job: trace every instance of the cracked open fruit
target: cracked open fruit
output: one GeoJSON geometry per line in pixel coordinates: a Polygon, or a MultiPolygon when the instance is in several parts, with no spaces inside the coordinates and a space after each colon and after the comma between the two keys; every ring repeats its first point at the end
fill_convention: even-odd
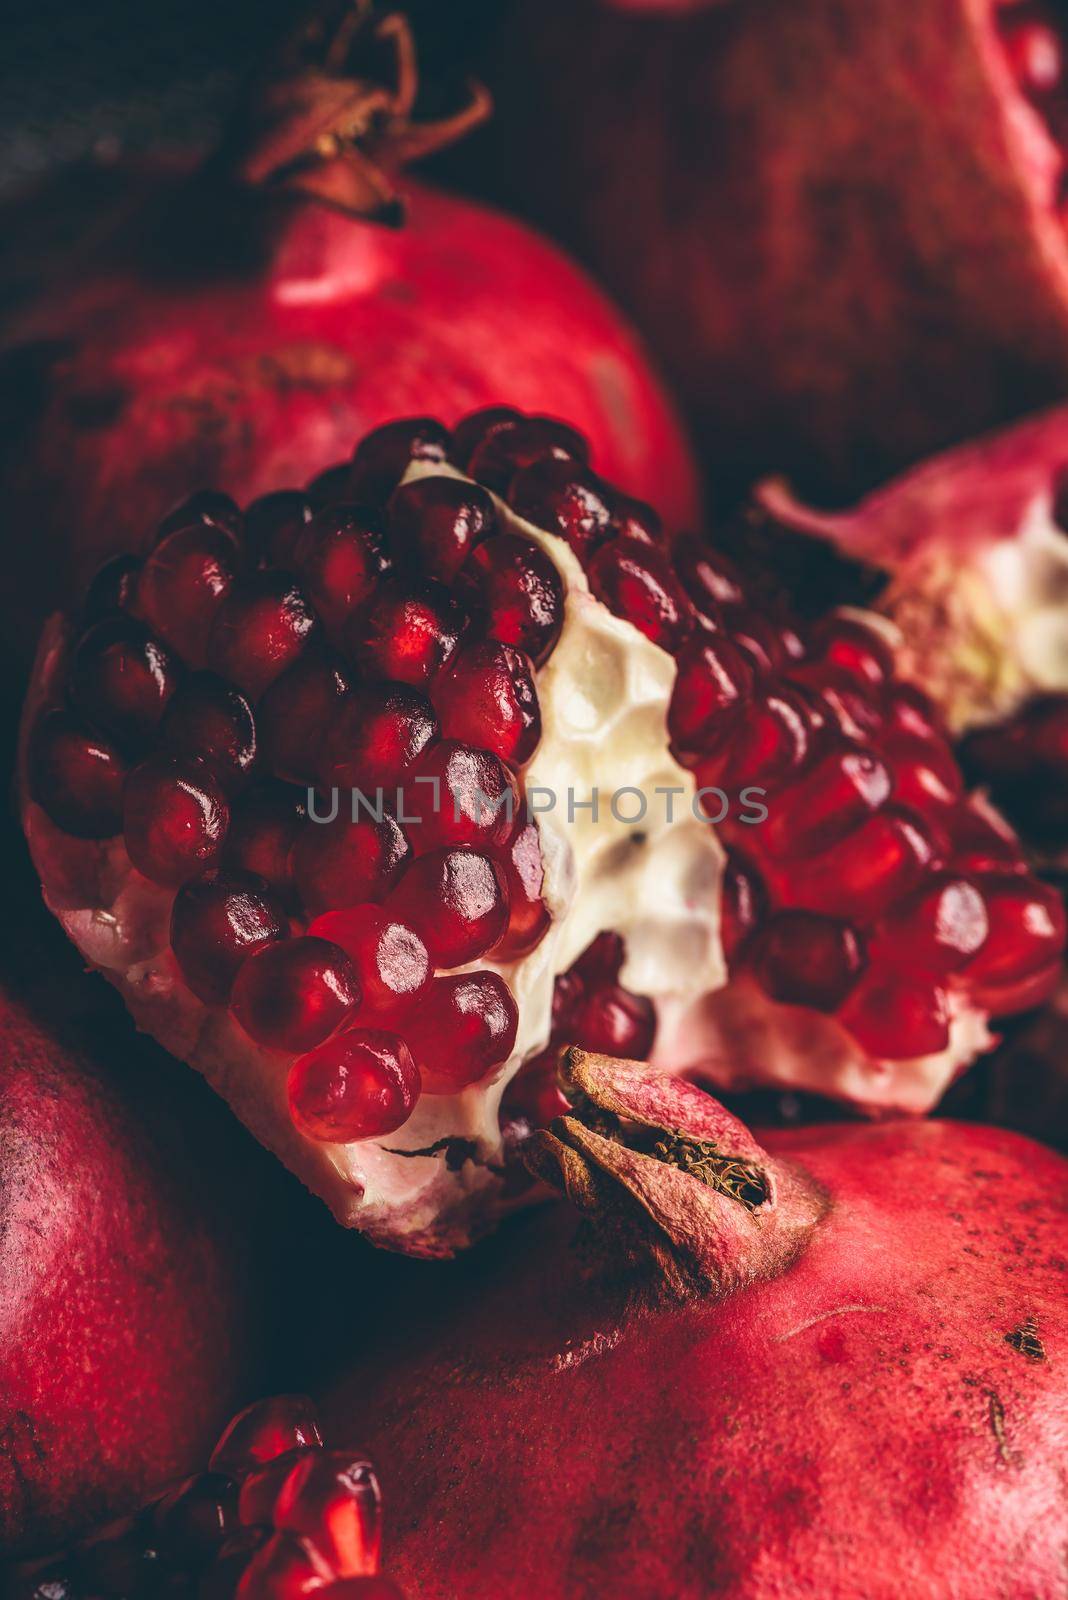
{"type": "Polygon", "coordinates": [[[295,1600],[314,1592],[326,1600],[403,1600],[399,1588],[378,1571],[381,1545],[381,1493],[374,1469],[361,1451],[325,1449],[314,1405],[306,1395],[282,1394],[254,1403],[232,1419],[213,1449],[205,1470],[161,1487],[134,1514],[105,1525],[65,1549],[0,1574],[10,1600],[125,1600],[132,1596],[166,1595],[201,1600],[295,1600]]]}
{"type": "Polygon", "coordinates": [[[554,1064],[562,1043],[661,1060],[730,1083],[800,1084],[868,1107],[924,1110],[991,1040],[990,1021],[1038,1003],[1053,986],[1065,937],[1060,899],[1030,876],[1012,832],[966,791],[931,705],[895,678],[893,630],[858,613],[831,615],[803,629],[758,603],[723,557],[693,538],[668,546],[655,513],[607,485],[576,431],[556,421],[497,411],[467,418],[452,432],[426,418],[392,423],[362,439],[333,494],[278,554],[251,538],[261,510],[191,506],[128,572],[112,615],[54,620],[43,639],[23,727],[23,818],[46,898],[85,957],[117,984],[138,1023],[207,1075],[247,1124],[349,1223],[402,1250],[444,1254],[481,1229],[508,1180],[503,1157],[523,1129],[556,1111],[554,1064]],[[229,544],[227,579],[205,592],[197,565],[157,563],[170,541],[201,530],[229,544]],[[150,620],[184,616],[193,590],[200,633],[189,662],[173,629],[162,644],[150,620]],[[111,670],[112,648],[132,670],[111,670]]]}
{"type": "MultiPolygon", "coordinates": [[[[1068,129],[1065,11],[1059,0],[869,0],[849,6],[838,0],[541,0],[495,8],[505,34],[487,74],[499,111],[475,175],[492,163],[492,193],[523,196],[529,211],[592,266],[638,323],[691,409],[716,479],[787,469],[808,495],[857,494],[929,452],[1062,398],[1068,377],[1068,243],[1065,236],[1068,129]]],[[[477,158],[477,140],[456,158],[477,158]]]]}
{"type": "Polygon", "coordinates": [[[953,1595],[956,1600],[1026,1600],[1059,1592],[1068,1522],[1062,1471],[1068,1412],[1064,1231],[1068,1216],[1068,1163],[1050,1150],[1004,1130],[932,1120],[771,1131],[759,1141],[701,1089],[632,1063],[578,1056],[567,1064],[571,1108],[527,1147],[532,1166],[571,1201],[511,1220],[506,1235],[427,1292],[422,1269],[398,1273],[382,1327],[322,1405],[328,1438],[359,1437],[389,1472],[390,1570],[428,1600],[497,1597],[766,1600],[805,1594],[836,1600],[953,1595]]]}
{"type": "MultiPolygon", "coordinates": [[[[450,415],[508,400],[530,411],[562,411],[591,437],[604,467],[640,497],[665,484],[663,512],[676,527],[694,516],[698,477],[676,416],[635,334],[593,283],[556,248],[516,220],[407,177],[402,168],[479,121],[490,108],[479,90],[468,103],[440,82],[417,94],[413,41],[399,13],[354,0],[320,8],[320,29],[291,40],[271,76],[252,86],[220,148],[197,163],[120,164],[106,172],[77,175],[90,206],[62,179],[27,199],[0,231],[0,431],[8,547],[0,594],[6,639],[29,652],[46,611],[72,601],[103,557],[126,549],[166,507],[215,482],[244,503],[329,470],[356,437],[385,421],[424,408],[450,415]],[[89,215],[51,245],[43,268],[29,254],[32,231],[59,227],[78,206],[89,215]],[[449,106],[454,114],[428,121],[424,105],[449,106]],[[339,21],[333,34],[320,30],[328,12],[339,21]]],[[[303,498],[288,496],[259,506],[254,531],[280,554],[308,511],[303,498]]],[[[209,542],[218,565],[203,587],[226,581],[227,544],[202,532],[170,544],[161,565],[194,564],[209,542]]],[[[204,619],[193,588],[168,615],[176,649],[193,648],[204,619]]],[[[441,442],[429,435],[422,446],[431,457],[441,442]]]]}
{"type": "Polygon", "coordinates": [[[821,540],[881,585],[873,604],[900,629],[899,670],[936,699],[951,734],[962,739],[961,759],[969,779],[987,789],[1029,844],[1044,855],[1068,862],[1068,408],[1061,407],[942,455],[878,490],[852,509],[834,513],[808,509],[779,481],[763,485],[758,498],[771,519],[772,549],[779,528],[821,540]]]}

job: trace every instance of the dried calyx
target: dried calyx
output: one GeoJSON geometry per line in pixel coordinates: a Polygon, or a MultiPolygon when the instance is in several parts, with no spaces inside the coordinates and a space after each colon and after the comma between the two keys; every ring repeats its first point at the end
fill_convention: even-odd
{"type": "Polygon", "coordinates": [[[696,1293],[722,1296],[756,1280],[778,1276],[803,1248],[825,1210],[825,1200],[816,1184],[803,1173],[769,1156],[740,1122],[700,1088],[643,1065],[571,1049],[560,1069],[572,1110],[529,1138],[523,1156],[536,1176],[553,1185],[609,1235],[611,1253],[652,1262],[659,1286],[678,1296],[696,1293]]]}

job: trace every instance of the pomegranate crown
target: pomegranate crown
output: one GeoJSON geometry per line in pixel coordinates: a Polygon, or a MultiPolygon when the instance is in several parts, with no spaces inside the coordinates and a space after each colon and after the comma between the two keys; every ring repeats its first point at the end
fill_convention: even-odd
{"type": "Polygon", "coordinates": [[[611,1226],[614,1246],[652,1263],[662,1287],[677,1298],[698,1294],[722,1297],[758,1279],[778,1276],[800,1253],[826,1209],[826,1197],[807,1173],[772,1158],[720,1103],[695,1085],[650,1069],[647,1064],[594,1055],[572,1047],[563,1058],[560,1077],[573,1109],[530,1137],[523,1154],[533,1173],[559,1190],[586,1216],[611,1226]]]}
{"type": "Polygon", "coordinates": [[[226,153],[227,164],[240,181],[301,193],[356,216],[393,225],[403,220],[403,208],[392,181],[399,169],[455,141],[487,118],[493,106],[488,93],[480,84],[468,82],[466,103],[449,116],[423,121],[413,120],[419,84],[415,42],[408,19],[399,12],[379,11],[372,0],[346,0],[340,10],[335,4],[320,10],[285,42],[271,69],[253,83],[226,153]]]}

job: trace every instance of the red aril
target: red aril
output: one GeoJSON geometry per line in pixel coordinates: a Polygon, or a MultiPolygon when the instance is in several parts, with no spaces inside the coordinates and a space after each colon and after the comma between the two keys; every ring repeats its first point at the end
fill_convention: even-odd
{"type": "Polygon", "coordinates": [[[104,563],[94,576],[88,590],[83,611],[86,622],[99,620],[116,612],[131,611],[136,599],[138,580],[142,565],[141,561],[133,555],[121,554],[104,563]]]}
{"type": "Polygon", "coordinates": [[[399,578],[382,583],[373,601],[355,620],[348,637],[348,648],[363,674],[368,678],[399,682],[422,688],[431,682],[453,658],[467,622],[466,612],[446,586],[430,580],[399,578]]]}
{"type": "Polygon", "coordinates": [[[223,1005],[229,998],[234,980],[246,959],[258,950],[285,939],[289,925],[281,903],[260,878],[236,873],[223,873],[180,889],[173,903],[170,931],[171,946],[185,982],[205,1004],[223,1005]]]}
{"type": "Polygon", "coordinates": [[[624,617],[655,644],[672,653],[677,652],[689,634],[693,624],[691,608],[666,555],[643,541],[621,535],[598,550],[588,567],[591,589],[615,613],[624,617]]]}
{"type": "Polygon", "coordinates": [[[873,971],[857,983],[841,1008],[842,1020],[860,1044],[874,1056],[889,1059],[914,1059],[944,1051],[949,1043],[949,1016],[946,993],[936,982],[909,973],[873,971]]]}
{"type": "Polygon", "coordinates": [[[421,692],[402,683],[360,688],[335,710],[324,727],[318,757],[318,779],[323,788],[356,789],[374,806],[381,796],[387,804],[395,802],[396,790],[417,758],[439,732],[433,707],[421,692]]]}
{"type": "Polygon", "coordinates": [[[612,518],[607,497],[608,491],[592,471],[574,459],[550,456],[535,461],[519,470],[508,485],[508,500],[513,510],[526,521],[566,540],[578,558],[585,561],[608,536],[612,518]]]}
{"type": "Polygon", "coordinates": [[[251,1404],[232,1418],[212,1452],[209,1465],[212,1472],[241,1481],[254,1470],[293,1450],[321,1447],[322,1440],[317,1411],[313,1401],[305,1394],[281,1394],[251,1404]]]}
{"type": "Polygon", "coordinates": [[[244,520],[239,506],[229,495],[218,490],[201,490],[190,495],[165,516],[159,525],[156,536],[157,544],[175,531],[198,524],[213,526],[229,534],[237,546],[242,542],[245,530],[244,520]]]}
{"type": "Polygon", "coordinates": [[[210,635],[215,615],[231,591],[240,571],[241,555],[231,536],[215,526],[198,522],[172,531],[152,550],[137,579],[135,604],[140,615],[190,666],[199,669],[207,664],[210,635]]]}
{"type": "Polygon", "coordinates": [[[416,858],[407,866],[399,884],[389,898],[388,909],[412,926],[424,941],[435,966],[454,968],[476,959],[497,945],[508,924],[507,886],[502,871],[490,857],[478,851],[459,848],[441,848],[416,858]]]}
{"type": "Polygon", "coordinates": [[[289,1074],[288,1091],[291,1112],[297,1126],[311,1139],[335,1144],[374,1138],[396,1131],[409,1118],[420,1092],[420,1076],[406,1042],[393,1033],[374,1029],[356,1028],[340,1034],[296,1061],[289,1074]]]}
{"type": "Polygon", "coordinates": [[[176,887],[211,870],[220,860],[229,821],[229,807],[224,793],[206,764],[162,753],[148,758],[129,773],[123,792],[123,836],[131,861],[146,877],[159,884],[176,887]]]}
{"type": "Polygon", "coordinates": [[[260,573],[236,585],[215,613],[208,644],[208,662],[214,671],[234,682],[255,701],[299,657],[317,628],[316,617],[299,585],[284,572],[260,573]]]}
{"type": "Polygon", "coordinates": [[[246,541],[253,559],[260,562],[291,568],[295,560],[298,542],[315,512],[309,495],[299,490],[279,490],[260,497],[249,504],[246,514],[246,541]]]}
{"type": "Polygon", "coordinates": [[[541,734],[540,714],[530,659],[512,646],[491,640],[464,647],[449,670],[436,682],[434,700],[443,736],[493,751],[512,766],[522,766],[533,753],[541,734]]]}
{"type": "Polygon", "coordinates": [[[864,966],[864,954],[854,928],[849,923],[807,911],[784,911],[772,917],[759,931],[747,955],[758,974],[762,987],[771,999],[787,1004],[811,1006],[827,1013],[838,1010],[864,966]]]}
{"type": "Polygon", "coordinates": [[[328,726],[352,688],[351,676],[339,660],[328,652],[310,648],[273,682],[266,692],[257,710],[257,720],[264,762],[275,776],[291,783],[306,785],[314,783],[323,728],[328,726]]]}
{"type": "Polygon", "coordinates": [[[516,1003],[503,979],[494,972],[477,972],[435,979],[406,1027],[406,1037],[428,1094],[449,1094],[485,1078],[508,1059],[515,1041],[518,1022],[516,1003]]]}
{"type": "Polygon", "coordinates": [[[508,534],[481,544],[469,557],[462,570],[465,597],[471,599],[478,620],[490,638],[514,647],[530,657],[536,667],[542,665],[551,653],[563,627],[564,594],[561,579],[554,564],[532,541],[508,534]]]}
{"type": "Polygon", "coordinates": [[[545,873],[540,835],[536,823],[519,818],[509,841],[499,850],[497,858],[505,873],[507,888],[509,913],[506,933],[495,947],[496,959],[509,962],[527,954],[537,946],[549,931],[552,917],[544,899],[545,873]]]}
{"type": "Polygon", "coordinates": [[[449,432],[436,418],[427,416],[400,417],[373,428],[359,441],[353,453],[351,467],[345,469],[347,489],[357,501],[377,506],[385,503],[401,481],[412,462],[441,465],[446,461],[449,447],[449,432]]]}
{"type": "Polygon", "coordinates": [[[291,862],[292,850],[307,818],[306,805],[301,791],[279,783],[265,783],[246,792],[233,806],[223,862],[227,867],[253,874],[263,879],[283,898],[289,898],[293,889],[291,862]]]}
{"type": "Polygon", "coordinates": [[[300,937],[273,943],[250,955],[240,966],[230,1000],[234,1015],[247,1034],[264,1048],[290,1055],[308,1052],[338,1030],[359,1008],[361,997],[360,983],[343,949],[319,937],[300,937]]]}
{"type": "Polygon", "coordinates": [[[180,666],[165,646],[145,632],[137,623],[123,617],[111,617],[98,622],[79,640],[72,658],[69,691],[72,704],[84,716],[129,749],[138,750],[150,740],[179,684],[180,666]]]}
{"type": "Polygon", "coordinates": [[[405,792],[404,814],[412,817],[408,834],[417,856],[447,846],[469,846],[482,851],[503,845],[520,820],[520,797],[515,777],[496,754],[445,738],[432,745],[412,766],[405,792]]]}
{"type": "Polygon", "coordinates": [[[59,709],[48,712],[32,729],[28,742],[28,780],[32,796],[59,828],[76,838],[93,839],[110,837],[121,831],[123,791],[128,767],[116,745],[70,713],[59,709]]]}
{"type": "Polygon", "coordinates": [[[170,701],[160,727],[160,735],[165,748],[176,757],[202,761],[227,793],[236,790],[251,776],[257,755],[257,725],[248,701],[240,692],[212,674],[199,672],[188,679],[170,701]]]}
{"type": "Polygon", "coordinates": [[[306,596],[334,642],[340,642],[352,617],[371,598],[386,564],[381,516],[360,506],[337,505],[322,511],[299,533],[293,559],[306,596]]]}
{"type": "Polygon", "coordinates": [[[589,447],[585,438],[575,428],[553,416],[524,416],[516,412],[504,417],[489,409],[468,418],[462,432],[458,430],[454,453],[461,470],[503,496],[518,472],[541,461],[556,460],[585,465],[589,459],[589,447]]]}
{"type": "Polygon", "coordinates": [[[308,1453],[285,1479],[273,1509],[273,1525],[308,1542],[340,1578],[372,1575],[378,1570],[381,1542],[380,1510],[382,1497],[371,1463],[346,1451],[321,1450],[308,1453]]]}
{"type": "Polygon", "coordinates": [[[400,566],[416,575],[451,584],[473,549],[496,530],[496,516],[491,497],[482,488],[458,477],[424,476],[398,487],[388,504],[391,547],[400,566]]]}
{"type": "Polygon", "coordinates": [[[370,806],[348,806],[349,795],[342,791],[335,820],[317,820],[314,811],[302,827],[292,853],[291,865],[294,882],[307,909],[314,913],[384,899],[397,880],[411,852],[406,836],[391,813],[383,809],[379,821],[370,806]]]}

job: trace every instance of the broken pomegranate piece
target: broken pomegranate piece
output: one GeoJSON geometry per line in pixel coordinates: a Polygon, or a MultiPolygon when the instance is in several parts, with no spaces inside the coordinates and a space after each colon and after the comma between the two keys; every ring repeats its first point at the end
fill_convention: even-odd
{"type": "MultiPolygon", "coordinates": [[[[53,625],[43,643],[26,720],[23,818],[47,897],[84,954],[120,988],[137,1022],[207,1075],[247,1124],[348,1222],[405,1251],[444,1255],[480,1232],[506,1187],[504,1148],[555,1104],[556,1057],[565,1044],[672,1064],[731,1084],[788,1081],[875,1108],[925,1109],[990,1040],[986,1021],[1041,999],[1065,939],[1057,905],[1029,875],[1012,833],[970,800],[934,713],[896,679],[894,630],[859,613],[834,614],[805,629],[767,608],[720,553],[694,539],[669,552],[654,513],[600,482],[573,430],[547,419],[492,412],[448,431],[421,418],[391,424],[357,448],[352,469],[315,485],[316,514],[298,491],[218,524],[208,513],[163,536],[155,554],[187,532],[229,540],[246,564],[213,611],[204,664],[152,632],[135,569],[97,586],[93,621],[53,625]],[[116,649],[133,676],[111,670],[116,649]]],[[[282,1529],[255,1559],[301,1587],[295,1529],[282,1529]]],[[[157,564],[150,588],[155,609],[188,579],[157,564]]]]}
{"type": "Polygon", "coordinates": [[[119,1600],[129,1596],[159,1594],[214,1600],[285,1600],[310,1593],[339,1600],[403,1600],[399,1590],[378,1572],[381,1543],[381,1493],[374,1469],[360,1453],[325,1449],[312,1401],[304,1395],[281,1395],[250,1405],[231,1421],[213,1452],[208,1470],[163,1489],[132,1515],[98,1529],[67,1549],[0,1572],[11,1600],[119,1600]]]}

